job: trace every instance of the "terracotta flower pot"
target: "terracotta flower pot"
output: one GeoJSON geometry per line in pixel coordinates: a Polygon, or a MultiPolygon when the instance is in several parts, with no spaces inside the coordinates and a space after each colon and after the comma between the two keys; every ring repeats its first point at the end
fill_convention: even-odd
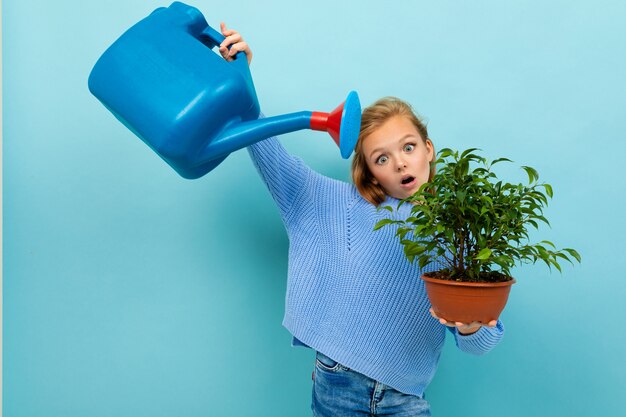
{"type": "Polygon", "coordinates": [[[487,323],[492,320],[496,320],[506,305],[511,286],[515,282],[515,278],[507,282],[489,283],[460,282],[437,279],[422,275],[428,296],[436,315],[449,321],[467,323],[475,322],[487,323]]]}

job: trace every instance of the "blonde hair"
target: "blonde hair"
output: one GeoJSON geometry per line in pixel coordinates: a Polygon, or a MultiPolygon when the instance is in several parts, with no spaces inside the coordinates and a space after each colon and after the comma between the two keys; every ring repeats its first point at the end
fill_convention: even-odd
{"type": "MultiPolygon", "coordinates": [[[[354,184],[361,195],[368,201],[377,206],[381,204],[386,198],[386,193],[380,185],[373,182],[374,178],[366,163],[366,157],[363,153],[363,142],[365,138],[385,123],[386,121],[395,116],[401,116],[405,117],[412,122],[425,144],[429,139],[426,125],[420,117],[416,115],[411,106],[407,103],[396,97],[383,97],[363,110],[362,114],[360,131],[355,148],[351,171],[354,184]]],[[[431,181],[435,173],[434,155],[430,165],[429,181],[431,181]]]]}

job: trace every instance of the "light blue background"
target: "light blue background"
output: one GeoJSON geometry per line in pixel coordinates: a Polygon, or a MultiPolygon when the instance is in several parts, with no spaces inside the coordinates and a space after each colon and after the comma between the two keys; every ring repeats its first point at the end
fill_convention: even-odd
{"type": "MultiPolygon", "coordinates": [[[[290,334],[281,326],[288,242],[275,207],[244,150],[234,153],[212,173],[196,181],[183,180],[116,120],[87,90],[87,76],[98,57],[121,33],[165,1],[5,0],[3,4],[4,172],[4,283],[3,409],[5,417],[144,416],[308,416],[313,352],[290,347],[290,334]]],[[[580,250],[584,263],[552,275],[544,265],[524,266],[514,271],[518,279],[505,312],[506,338],[491,354],[478,358],[462,354],[449,339],[436,377],[427,393],[435,416],[625,416],[623,393],[626,382],[625,273],[624,167],[626,119],[626,3],[619,1],[400,1],[369,4],[358,1],[319,1],[314,3],[279,1],[222,3],[200,0],[193,2],[216,28],[221,19],[242,32],[254,50],[252,70],[263,111],[269,115],[305,110],[332,110],[351,88],[358,90],[365,105],[384,95],[396,95],[411,102],[427,119],[436,147],[481,147],[489,157],[509,156],[519,165],[533,165],[556,192],[547,214],[553,226],[533,235],[580,250]]],[[[325,134],[305,131],[286,135],[282,142],[319,172],[348,181],[349,162],[340,159],[336,147],[325,134]]],[[[525,179],[523,171],[513,168],[502,171],[510,180],[525,179]]]]}

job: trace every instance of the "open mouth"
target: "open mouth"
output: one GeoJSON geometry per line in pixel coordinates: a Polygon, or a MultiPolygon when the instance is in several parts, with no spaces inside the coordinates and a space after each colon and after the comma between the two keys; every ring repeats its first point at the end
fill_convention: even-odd
{"type": "Polygon", "coordinates": [[[405,176],[401,181],[402,185],[406,185],[409,184],[415,180],[415,177],[411,176],[405,176]]]}

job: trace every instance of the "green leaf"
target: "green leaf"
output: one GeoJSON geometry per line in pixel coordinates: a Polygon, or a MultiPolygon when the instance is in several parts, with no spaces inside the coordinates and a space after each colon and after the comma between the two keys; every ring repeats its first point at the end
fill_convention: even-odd
{"type": "Polygon", "coordinates": [[[562,273],[562,270],[560,266],[556,260],[552,259],[550,259],[550,261],[557,269],[558,270],[562,273]]]}
{"type": "Polygon", "coordinates": [[[542,185],[545,189],[547,194],[550,198],[553,198],[553,190],[550,184],[542,184],[542,185]]]}
{"type": "Polygon", "coordinates": [[[514,262],[509,258],[505,256],[497,256],[494,260],[494,262],[504,269],[510,267],[508,266],[513,266],[514,262]]]}
{"type": "Polygon", "coordinates": [[[400,227],[396,232],[396,236],[402,241],[408,232],[409,233],[412,229],[408,227],[407,227],[400,227]]]}
{"type": "Polygon", "coordinates": [[[389,224],[395,223],[395,221],[390,219],[384,219],[377,222],[374,228],[374,230],[377,230],[389,224]]]}
{"type": "Polygon", "coordinates": [[[440,157],[441,158],[445,158],[454,155],[455,153],[452,149],[448,148],[442,148],[438,153],[440,157]]]}
{"type": "Polygon", "coordinates": [[[569,262],[570,264],[574,265],[571,259],[564,254],[560,252],[556,252],[558,253],[555,253],[555,256],[565,260],[569,262]]]}
{"type": "Polygon", "coordinates": [[[426,247],[419,245],[408,245],[404,247],[405,251],[405,254],[410,255],[418,256],[422,254],[426,251],[426,247]]]}
{"type": "Polygon", "coordinates": [[[528,166],[523,166],[520,168],[522,168],[527,172],[529,179],[529,183],[533,183],[535,180],[539,178],[538,172],[533,168],[528,166]]]}
{"type": "Polygon", "coordinates": [[[469,153],[470,155],[473,151],[477,150],[481,150],[478,148],[470,148],[464,151],[463,151],[460,157],[460,159],[461,159],[465,158],[469,153]]]}
{"type": "Polygon", "coordinates": [[[489,165],[491,166],[495,165],[497,163],[504,161],[509,162],[513,162],[513,161],[507,158],[499,158],[495,160],[489,165]]]}
{"type": "Polygon", "coordinates": [[[492,252],[489,248],[483,248],[474,259],[479,260],[486,260],[491,256],[492,252]]]}
{"type": "Polygon", "coordinates": [[[550,224],[548,220],[543,216],[536,216],[536,218],[544,222],[549,226],[550,226],[550,224]]]}
{"type": "Polygon", "coordinates": [[[579,253],[576,250],[569,248],[562,249],[567,252],[572,256],[580,263],[581,261],[581,257],[579,253]]]}
{"type": "Polygon", "coordinates": [[[459,163],[458,167],[459,171],[458,170],[457,175],[462,176],[467,174],[469,170],[469,161],[467,160],[463,160],[459,163]]]}

